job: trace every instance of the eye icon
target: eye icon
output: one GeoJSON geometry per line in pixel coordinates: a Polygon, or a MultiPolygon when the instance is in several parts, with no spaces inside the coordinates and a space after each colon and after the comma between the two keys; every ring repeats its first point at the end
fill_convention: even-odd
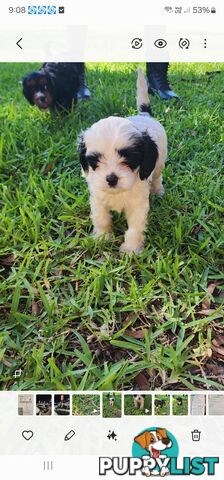
{"type": "Polygon", "coordinates": [[[165,48],[167,45],[167,41],[164,39],[157,39],[154,43],[154,45],[158,48],[165,48]]]}

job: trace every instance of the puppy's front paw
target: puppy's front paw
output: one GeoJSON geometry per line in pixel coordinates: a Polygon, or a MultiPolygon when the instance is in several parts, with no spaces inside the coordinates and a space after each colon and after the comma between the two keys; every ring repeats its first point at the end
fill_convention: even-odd
{"type": "Polygon", "coordinates": [[[150,193],[160,196],[163,196],[165,194],[165,190],[162,184],[158,186],[152,186],[151,189],[150,193]]]}
{"type": "Polygon", "coordinates": [[[94,228],[92,234],[93,238],[96,238],[94,239],[100,238],[109,239],[111,235],[112,231],[111,229],[98,229],[94,228]]]}
{"type": "Polygon", "coordinates": [[[120,250],[122,253],[133,254],[131,253],[140,254],[143,250],[144,246],[143,243],[137,244],[136,245],[127,243],[128,242],[123,242],[120,248],[120,250]]]}

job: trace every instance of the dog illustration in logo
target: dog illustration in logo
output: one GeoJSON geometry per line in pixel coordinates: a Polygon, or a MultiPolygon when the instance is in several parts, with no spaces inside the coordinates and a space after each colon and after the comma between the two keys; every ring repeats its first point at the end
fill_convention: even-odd
{"type": "MultiPolygon", "coordinates": [[[[136,442],[145,450],[149,451],[150,455],[150,459],[156,460],[161,458],[161,460],[166,458],[165,454],[161,455],[161,452],[164,450],[172,447],[172,442],[167,433],[166,429],[157,428],[156,430],[152,431],[146,431],[134,438],[135,442],[136,442]]],[[[159,475],[163,477],[169,473],[169,469],[163,465],[160,472],[156,469],[152,470],[147,466],[145,466],[142,471],[143,474],[148,477],[152,475],[159,475]]]]}

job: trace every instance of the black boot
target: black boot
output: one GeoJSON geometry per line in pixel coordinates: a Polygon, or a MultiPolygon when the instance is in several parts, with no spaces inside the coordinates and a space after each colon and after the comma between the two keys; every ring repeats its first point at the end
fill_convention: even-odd
{"type": "Polygon", "coordinates": [[[147,62],[146,65],[147,78],[148,88],[149,93],[157,93],[161,99],[167,100],[172,99],[179,99],[178,95],[173,92],[169,84],[168,77],[168,73],[169,63],[151,63],[147,62]]]}
{"type": "Polygon", "coordinates": [[[86,100],[90,99],[91,95],[89,88],[87,86],[86,74],[85,70],[85,66],[83,63],[83,68],[81,72],[79,77],[80,79],[80,87],[78,92],[77,97],[79,100],[86,100]]]}

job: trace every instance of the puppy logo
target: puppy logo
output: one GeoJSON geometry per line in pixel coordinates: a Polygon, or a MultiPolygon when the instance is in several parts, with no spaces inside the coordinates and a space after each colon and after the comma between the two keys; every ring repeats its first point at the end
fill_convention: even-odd
{"type": "Polygon", "coordinates": [[[186,456],[179,459],[179,448],[177,440],[171,432],[160,426],[147,428],[134,437],[132,447],[132,456],[120,457],[121,456],[105,457],[100,457],[99,462],[99,475],[102,476],[113,473],[116,475],[124,475],[130,477],[142,475],[146,477],[155,477],[162,478],[170,475],[172,477],[181,475],[185,478],[191,476],[202,476],[207,478],[211,476],[216,476],[216,468],[220,461],[219,457],[200,456],[194,457],[186,456]]]}
{"type": "Polygon", "coordinates": [[[132,452],[134,457],[141,457],[144,463],[144,467],[142,469],[142,474],[148,477],[151,476],[159,476],[163,477],[166,475],[170,474],[169,467],[170,457],[178,457],[178,445],[176,440],[172,434],[163,428],[156,427],[154,428],[148,429],[142,432],[134,438],[134,440],[132,452]]]}
{"type": "Polygon", "coordinates": [[[155,477],[162,478],[170,475],[172,477],[181,475],[185,478],[191,476],[202,476],[207,478],[211,476],[216,476],[216,468],[220,461],[219,457],[198,456],[194,457],[187,456],[179,459],[179,448],[177,440],[171,432],[160,426],[150,428],[147,428],[134,437],[132,447],[132,456],[120,457],[121,456],[105,457],[100,457],[99,462],[99,475],[102,476],[113,473],[116,475],[124,475],[130,477],[142,475],[146,477],[155,477]]]}

